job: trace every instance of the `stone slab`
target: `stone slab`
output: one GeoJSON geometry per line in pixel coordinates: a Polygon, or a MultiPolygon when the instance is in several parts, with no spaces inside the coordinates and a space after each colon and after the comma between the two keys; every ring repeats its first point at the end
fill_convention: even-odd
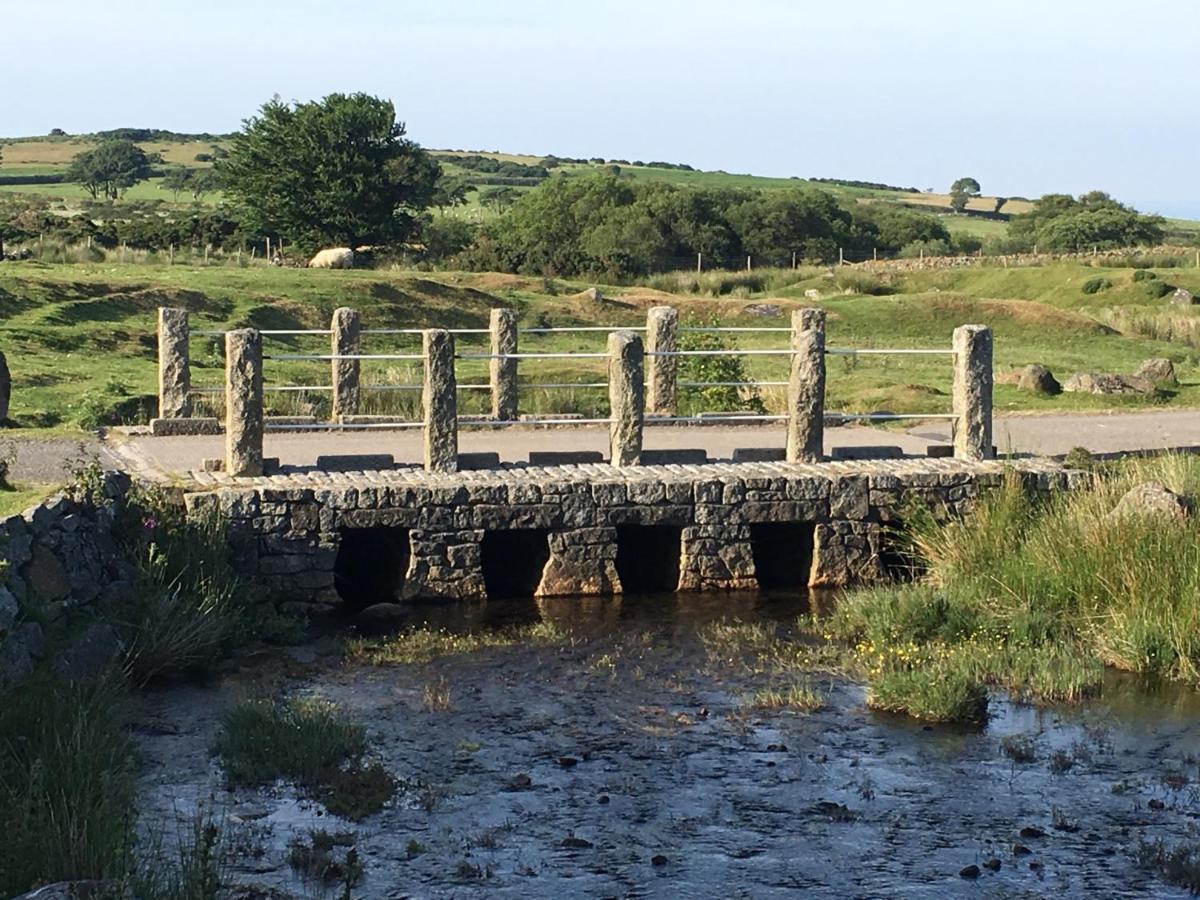
{"type": "Polygon", "coordinates": [[[901,447],[893,445],[862,445],[864,446],[834,447],[831,453],[831,460],[863,460],[886,459],[899,459],[905,457],[901,447]]]}
{"type": "Polygon", "coordinates": [[[599,464],[604,462],[603,454],[599,451],[530,451],[528,459],[531,466],[548,467],[568,465],[599,464]]]}
{"type": "Polygon", "coordinates": [[[500,457],[498,452],[472,452],[464,453],[460,452],[458,456],[458,466],[460,471],[471,471],[495,469],[500,468],[500,457]]]}
{"type": "Polygon", "coordinates": [[[339,454],[335,455],[321,455],[317,457],[316,468],[323,471],[341,472],[362,471],[370,471],[394,468],[395,464],[394,456],[390,454],[339,454]]]}
{"type": "Polygon", "coordinates": [[[785,460],[786,450],[781,447],[753,447],[751,448],[735,448],[732,457],[733,463],[758,462],[781,462],[785,460]]]}
{"type": "Polygon", "coordinates": [[[707,452],[702,448],[679,448],[675,449],[642,450],[640,458],[642,465],[668,465],[672,464],[689,465],[696,465],[708,463],[707,452]]]}

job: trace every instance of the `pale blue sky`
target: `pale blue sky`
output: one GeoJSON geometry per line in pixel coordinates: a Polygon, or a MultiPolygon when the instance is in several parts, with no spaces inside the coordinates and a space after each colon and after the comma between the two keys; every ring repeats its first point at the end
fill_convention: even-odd
{"type": "Polygon", "coordinates": [[[957,176],[974,175],[987,193],[1029,195],[1104,189],[1144,210],[1200,217],[1200,191],[1194,178],[1200,123],[1194,86],[1200,46],[1200,9],[1186,0],[1060,2],[935,0],[822,2],[676,0],[384,2],[107,0],[0,0],[0,135],[40,134],[56,126],[74,132],[124,126],[230,131],[272,94],[303,100],[355,89],[392,98],[413,139],[429,147],[685,161],[698,167],[759,174],[842,177],[943,189],[957,176]]]}

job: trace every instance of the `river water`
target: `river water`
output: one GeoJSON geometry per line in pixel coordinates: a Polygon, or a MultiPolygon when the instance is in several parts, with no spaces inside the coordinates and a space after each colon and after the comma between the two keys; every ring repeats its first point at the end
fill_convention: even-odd
{"type": "Polygon", "coordinates": [[[1140,841],[1195,842],[1200,803],[1200,698],[1194,690],[1147,689],[1130,679],[1112,678],[1101,700],[1070,708],[1032,708],[993,696],[988,724],[981,729],[927,725],[865,709],[862,687],[827,675],[811,677],[827,704],[817,712],[747,710],[746,698],[770,679],[759,672],[711,665],[697,631],[715,620],[771,623],[783,631],[815,601],[800,595],[723,594],[416,608],[410,621],[461,630],[549,619],[573,636],[562,644],[503,647],[415,666],[377,667],[345,661],[339,636],[328,634],[304,646],[249,654],[204,684],[177,685],[144,694],[137,732],[146,765],[140,781],[142,824],[151,830],[186,822],[201,807],[225,823],[229,876],[241,896],[339,896],[339,888],[303,880],[286,862],[288,841],[315,828],[350,831],[365,871],[353,897],[1042,897],[1185,897],[1137,864],[1140,841]],[[371,751],[402,783],[385,810],[359,823],[341,822],[288,784],[228,790],[210,750],[221,711],[246,696],[300,695],[328,698],[368,728],[371,751]],[[449,691],[449,709],[428,708],[426,687],[449,691]],[[959,874],[971,864],[981,868],[974,880],[959,874]]]}

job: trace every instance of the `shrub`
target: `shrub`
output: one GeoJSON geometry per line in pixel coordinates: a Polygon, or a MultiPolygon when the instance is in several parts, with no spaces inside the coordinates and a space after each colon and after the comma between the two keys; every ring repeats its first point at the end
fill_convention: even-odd
{"type": "Polygon", "coordinates": [[[1156,279],[1157,277],[1156,273],[1147,269],[1138,269],[1133,272],[1132,279],[1133,282],[1141,282],[1156,279]]]}
{"type": "Polygon", "coordinates": [[[1154,279],[1143,282],[1143,288],[1148,296],[1152,299],[1159,299],[1174,292],[1176,288],[1172,285],[1159,279],[1154,279]]]}
{"type": "MultiPolygon", "coordinates": [[[[742,358],[734,355],[680,357],[679,376],[680,382],[715,383],[710,386],[695,388],[684,388],[685,407],[693,413],[700,412],[735,411],[762,414],[766,411],[758,387],[739,387],[733,385],[750,381],[742,358]]],[[[728,350],[734,348],[721,333],[689,331],[679,333],[679,350],[728,350]]],[[[707,324],[715,328],[720,321],[713,316],[707,324]]]]}
{"type": "Polygon", "coordinates": [[[1089,295],[1093,295],[1107,289],[1112,288],[1112,283],[1109,279],[1102,277],[1093,277],[1084,282],[1081,288],[1082,293],[1089,295]]]}
{"type": "Polygon", "coordinates": [[[889,283],[872,273],[855,269],[840,269],[834,281],[839,288],[852,294],[880,296],[894,293],[894,289],[889,283]]]}

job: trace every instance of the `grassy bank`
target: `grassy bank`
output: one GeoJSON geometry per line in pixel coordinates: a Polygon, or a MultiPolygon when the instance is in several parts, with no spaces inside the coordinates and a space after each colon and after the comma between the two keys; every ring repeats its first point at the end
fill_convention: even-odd
{"type": "MultiPolygon", "coordinates": [[[[1200,406],[1200,354],[1188,340],[1195,315],[1189,309],[1172,311],[1125,267],[1100,270],[1111,286],[1091,295],[1080,289],[1099,270],[1080,263],[1015,269],[994,268],[881,275],[852,270],[811,269],[664,275],[631,285],[599,285],[604,301],[587,298],[588,282],[483,273],[372,271],[339,272],[212,265],[123,264],[106,261],[86,264],[7,263],[0,267],[0,338],[14,376],[13,418],[28,428],[67,430],[143,420],[152,413],[156,374],[155,309],[162,304],[187,307],[195,329],[253,326],[265,329],[324,329],[334,308],[345,305],[360,309],[368,328],[430,327],[485,328],[492,306],[515,308],[524,326],[638,325],[651,305],[675,304],[688,322],[734,326],[786,326],[790,310],[819,302],[829,313],[829,344],[842,347],[947,347],[954,326],[978,321],[995,328],[997,371],[1037,362],[1064,378],[1076,371],[1133,372],[1146,357],[1170,356],[1180,377],[1180,388],[1150,396],[1112,397],[1072,394],[1042,398],[1003,384],[995,391],[998,410],[1077,410],[1155,405],[1200,406]],[[778,308],[777,316],[756,315],[756,303],[778,308]]],[[[950,365],[941,357],[880,357],[831,359],[828,407],[844,411],[944,412],[950,408],[950,365]]],[[[541,389],[536,384],[603,380],[603,359],[524,361],[522,406],[526,410],[595,413],[607,408],[605,389],[541,389]]],[[[224,363],[220,339],[196,335],[191,348],[195,387],[220,386],[224,363]]],[[[327,363],[270,360],[267,364],[267,384],[328,384],[327,363]]],[[[383,360],[363,364],[368,384],[415,387],[421,379],[416,364],[383,360]]],[[[601,350],[602,334],[525,336],[522,349],[533,351],[601,350]]],[[[415,416],[417,390],[368,391],[364,411],[415,416]]],[[[329,397],[318,392],[268,395],[274,412],[324,414],[329,397]]],[[[326,337],[270,338],[267,353],[328,353],[326,337]]],[[[787,379],[783,357],[747,358],[746,374],[773,382],[787,379]]],[[[366,353],[413,352],[418,338],[376,335],[365,338],[366,353]]],[[[732,347],[786,347],[786,335],[755,333],[728,337],[732,347]]],[[[1200,271],[1163,268],[1157,280],[1200,293],[1200,271]]],[[[486,361],[463,361],[458,371],[461,384],[486,383],[486,361]]],[[[466,389],[460,394],[463,413],[483,411],[487,392],[466,389]]],[[[760,399],[770,412],[783,408],[782,388],[763,388],[760,399]]],[[[684,411],[706,411],[706,397],[685,391],[684,411]]],[[[486,335],[462,336],[463,350],[484,350],[486,335]]],[[[217,394],[206,394],[200,407],[219,412],[217,394]]]]}
{"type": "Polygon", "coordinates": [[[927,571],[918,581],[850,594],[827,627],[831,636],[851,642],[856,668],[870,685],[870,704],[936,721],[981,719],[989,685],[1038,701],[1076,700],[1100,691],[1104,667],[1200,685],[1200,518],[1162,513],[1113,513],[1122,497],[1135,485],[1154,481],[1194,501],[1200,491],[1200,462],[1192,457],[1166,457],[1147,461],[1129,461],[1099,473],[1095,489],[1034,500],[1014,480],[995,492],[967,520],[938,523],[933,515],[915,513],[906,534],[913,556],[927,571]]]}

